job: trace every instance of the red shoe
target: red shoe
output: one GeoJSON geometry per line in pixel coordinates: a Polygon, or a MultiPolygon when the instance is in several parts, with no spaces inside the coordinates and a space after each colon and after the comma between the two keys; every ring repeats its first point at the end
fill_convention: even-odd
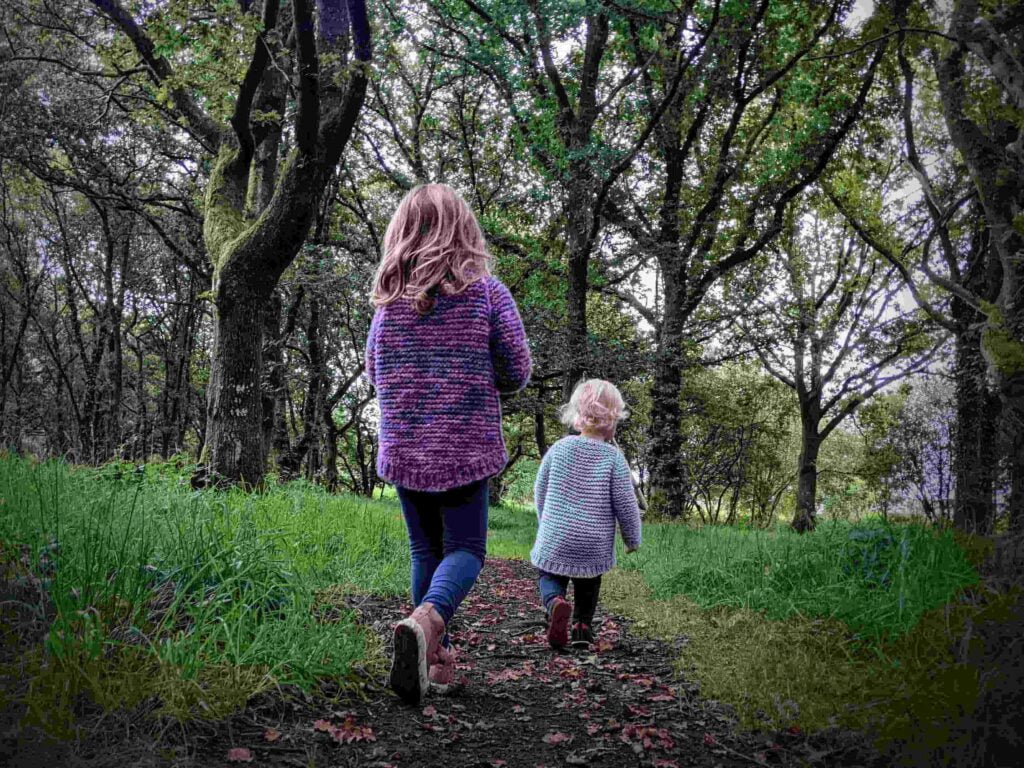
{"type": "Polygon", "coordinates": [[[548,613],[547,639],[551,647],[557,649],[565,647],[569,641],[569,623],[572,612],[572,605],[562,597],[556,597],[551,601],[548,613]]]}
{"type": "Polygon", "coordinates": [[[411,615],[397,624],[394,631],[394,646],[390,680],[391,687],[402,700],[410,704],[419,704],[429,687],[429,665],[437,662],[440,643],[445,631],[444,621],[432,604],[425,603],[415,609],[411,615]]]}

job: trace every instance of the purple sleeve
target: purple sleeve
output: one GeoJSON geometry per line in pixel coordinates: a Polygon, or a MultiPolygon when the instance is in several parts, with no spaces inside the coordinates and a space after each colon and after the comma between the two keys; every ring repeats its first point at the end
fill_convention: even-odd
{"type": "Polygon", "coordinates": [[[365,351],[364,368],[366,377],[371,384],[376,388],[376,372],[375,368],[376,338],[383,309],[379,307],[375,312],[370,327],[365,347],[365,351]]]}
{"type": "Polygon", "coordinates": [[[641,542],[642,533],[639,509],[633,485],[631,472],[625,457],[620,453],[617,458],[613,469],[611,483],[611,496],[614,513],[618,523],[623,540],[628,548],[637,548],[641,542]]]}
{"type": "Polygon", "coordinates": [[[531,371],[531,358],[524,327],[513,298],[507,287],[496,279],[491,279],[488,286],[491,310],[490,350],[495,376],[495,385],[500,392],[513,393],[522,390],[528,383],[531,371]]]}

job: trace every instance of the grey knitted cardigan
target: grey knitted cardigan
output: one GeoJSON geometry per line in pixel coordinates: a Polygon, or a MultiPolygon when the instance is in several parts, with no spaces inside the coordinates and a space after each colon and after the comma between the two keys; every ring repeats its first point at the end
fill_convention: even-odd
{"type": "Polygon", "coordinates": [[[617,447],[603,441],[583,436],[568,436],[556,442],[546,453],[537,474],[534,491],[539,526],[530,561],[541,570],[558,575],[587,578],[599,575],[615,566],[614,543],[616,520],[626,547],[638,547],[641,541],[640,515],[627,460],[617,447]]]}

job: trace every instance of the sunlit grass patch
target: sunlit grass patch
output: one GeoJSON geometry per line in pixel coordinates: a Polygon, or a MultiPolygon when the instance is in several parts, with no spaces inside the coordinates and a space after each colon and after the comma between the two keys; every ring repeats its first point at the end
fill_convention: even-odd
{"type": "Polygon", "coordinates": [[[958,595],[950,604],[926,612],[908,633],[881,643],[866,642],[838,620],[795,615],[779,620],[748,608],[721,606],[707,610],[683,594],[658,600],[637,571],[615,571],[605,581],[601,596],[608,608],[635,618],[638,630],[670,640],[687,637],[679,662],[683,673],[700,682],[702,696],[731,704],[745,728],[797,726],[810,731],[836,726],[868,730],[882,740],[901,739],[921,731],[922,724],[934,725],[930,732],[941,733],[941,724],[960,713],[970,712],[980,691],[979,671],[953,652],[970,622],[998,620],[1020,596],[1016,594],[992,595],[980,601],[968,592],[958,595]]]}
{"type": "Polygon", "coordinates": [[[537,526],[536,512],[532,505],[525,505],[507,501],[501,506],[491,508],[489,512],[488,538],[487,543],[488,556],[493,557],[528,560],[536,532],[537,526]]]}

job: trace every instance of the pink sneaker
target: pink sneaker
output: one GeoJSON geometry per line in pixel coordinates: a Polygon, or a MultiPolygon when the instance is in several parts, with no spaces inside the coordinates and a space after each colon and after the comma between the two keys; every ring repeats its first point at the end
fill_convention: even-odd
{"type": "Polygon", "coordinates": [[[448,693],[454,681],[455,675],[455,647],[446,647],[440,646],[438,652],[438,661],[429,667],[429,680],[430,688],[433,692],[443,695],[448,693]]]}
{"type": "Polygon", "coordinates": [[[548,621],[547,638],[551,647],[557,649],[565,647],[569,641],[569,623],[572,611],[572,605],[562,597],[556,597],[551,601],[548,613],[548,621]]]}
{"type": "Polygon", "coordinates": [[[432,604],[424,603],[415,609],[411,615],[396,624],[394,631],[394,646],[390,680],[391,687],[404,702],[411,704],[419,704],[429,687],[429,665],[438,661],[439,642],[445,631],[444,621],[432,604]]]}

